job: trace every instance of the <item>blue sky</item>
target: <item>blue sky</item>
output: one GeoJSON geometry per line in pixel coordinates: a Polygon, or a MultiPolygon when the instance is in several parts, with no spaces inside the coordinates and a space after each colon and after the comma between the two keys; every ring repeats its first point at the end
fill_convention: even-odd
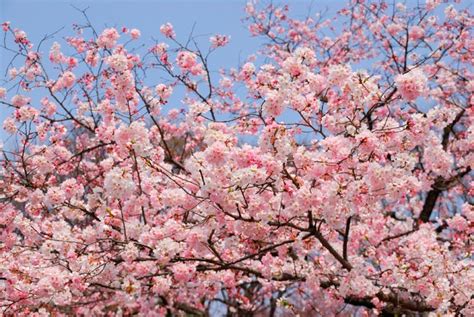
{"type": "MultiPolygon", "coordinates": [[[[256,39],[251,37],[242,21],[246,0],[190,0],[186,1],[174,0],[132,0],[126,1],[118,0],[0,0],[0,21],[10,21],[13,27],[23,29],[33,43],[38,43],[45,35],[64,27],[57,37],[62,37],[72,34],[72,24],[84,21],[80,13],[73,6],[82,9],[88,8],[87,13],[92,23],[97,30],[112,26],[120,28],[124,26],[140,29],[142,34],[141,40],[148,44],[152,43],[151,37],[160,38],[159,27],[166,22],[170,22],[174,25],[178,39],[185,40],[195,24],[194,34],[207,40],[209,36],[216,33],[230,35],[231,39],[229,46],[219,51],[211,60],[211,68],[217,69],[223,67],[228,68],[236,66],[250,55],[257,51],[261,43],[256,39]]],[[[274,1],[274,3],[289,3],[293,17],[306,16],[311,6],[313,13],[326,9],[333,12],[345,4],[345,0],[317,0],[311,1],[304,0],[300,1],[274,1]]],[[[0,49],[0,73],[2,77],[9,59],[0,49]]],[[[0,123],[8,115],[8,111],[0,108],[0,123]]],[[[43,50],[48,52],[52,41],[43,46],[43,50]]],[[[0,139],[4,139],[6,135],[1,128],[0,139]]]]}

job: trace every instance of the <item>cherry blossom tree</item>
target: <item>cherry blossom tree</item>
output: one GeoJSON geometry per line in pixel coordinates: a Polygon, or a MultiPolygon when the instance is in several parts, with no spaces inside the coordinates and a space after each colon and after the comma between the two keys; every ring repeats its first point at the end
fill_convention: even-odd
{"type": "Polygon", "coordinates": [[[158,40],[148,47],[137,29],[95,29],[84,12],[84,23],[74,25],[74,32],[63,40],[53,34],[33,44],[26,33],[9,22],[3,23],[2,54],[12,57],[0,89],[1,110],[12,114],[2,123],[6,134],[0,160],[0,307],[4,316],[131,316],[317,316],[416,315],[474,316],[473,223],[474,107],[474,59],[473,16],[461,1],[427,0],[414,6],[380,1],[353,0],[333,17],[312,14],[302,19],[293,19],[288,7],[248,2],[244,21],[252,35],[265,41],[262,49],[237,68],[210,69],[212,53],[229,43],[229,35],[212,35],[206,49],[195,37],[177,34],[170,23],[162,24],[158,40]]]}

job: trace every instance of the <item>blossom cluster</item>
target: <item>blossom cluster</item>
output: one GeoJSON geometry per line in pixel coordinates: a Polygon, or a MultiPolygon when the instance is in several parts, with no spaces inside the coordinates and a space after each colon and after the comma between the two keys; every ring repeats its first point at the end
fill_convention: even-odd
{"type": "Polygon", "coordinates": [[[474,16],[460,5],[431,0],[422,5],[398,4],[391,6],[379,1],[353,1],[336,14],[337,21],[347,21],[335,28],[333,19],[313,18],[294,19],[289,7],[249,2],[245,8],[250,34],[260,37],[264,48],[234,68],[226,66],[216,72],[209,61],[215,52],[228,50],[229,36],[214,34],[203,52],[195,39],[182,41],[169,22],[160,26],[161,40],[147,47],[139,29],[113,28],[97,31],[90,25],[75,24],[75,35],[53,41],[45,53],[31,42],[25,32],[3,22],[4,53],[15,56],[0,89],[0,105],[8,115],[1,125],[7,136],[0,148],[0,314],[7,316],[123,316],[218,315],[221,310],[228,316],[321,316],[418,315],[469,316],[474,314],[472,236],[474,232],[474,107],[474,42],[472,38],[474,16]]]}

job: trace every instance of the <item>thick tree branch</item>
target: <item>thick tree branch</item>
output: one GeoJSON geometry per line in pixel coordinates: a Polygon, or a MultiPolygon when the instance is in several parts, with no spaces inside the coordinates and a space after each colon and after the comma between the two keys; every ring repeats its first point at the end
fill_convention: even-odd
{"type": "Polygon", "coordinates": [[[431,189],[428,193],[425,200],[422,210],[420,214],[419,220],[424,223],[428,222],[430,218],[436,204],[438,198],[443,191],[450,188],[464,176],[468,174],[472,170],[469,166],[464,172],[462,172],[448,180],[441,178],[437,179],[431,189]]]}

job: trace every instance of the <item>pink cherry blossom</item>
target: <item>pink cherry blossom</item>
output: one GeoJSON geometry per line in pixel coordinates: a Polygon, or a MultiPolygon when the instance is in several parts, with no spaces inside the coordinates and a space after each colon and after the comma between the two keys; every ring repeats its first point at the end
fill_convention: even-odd
{"type": "Polygon", "coordinates": [[[228,44],[230,39],[229,36],[216,34],[218,35],[213,36],[210,38],[210,42],[214,48],[220,47],[224,46],[228,44]]]}
{"type": "Polygon", "coordinates": [[[416,69],[402,75],[396,75],[395,82],[399,90],[402,97],[409,101],[417,100],[416,99],[425,93],[427,86],[427,79],[424,73],[420,69],[416,69]]]}
{"type": "Polygon", "coordinates": [[[68,88],[69,88],[74,84],[75,80],[76,79],[74,74],[72,72],[68,71],[64,73],[61,78],[63,87],[68,88]]]}
{"type": "Polygon", "coordinates": [[[28,104],[31,100],[30,98],[22,95],[16,95],[12,97],[11,102],[15,107],[20,108],[28,104]]]}
{"type": "Polygon", "coordinates": [[[4,99],[6,96],[7,91],[4,87],[0,87],[0,99],[4,99]]]}
{"type": "Polygon", "coordinates": [[[19,30],[17,29],[15,30],[14,31],[15,41],[16,43],[25,44],[25,45],[29,43],[26,32],[22,31],[24,30],[19,30]]]}
{"type": "Polygon", "coordinates": [[[6,32],[9,30],[10,26],[11,23],[9,21],[5,21],[7,22],[4,22],[0,25],[2,25],[2,29],[5,33],[6,32]]]}
{"type": "Polygon", "coordinates": [[[159,97],[163,100],[167,100],[171,95],[173,91],[172,87],[162,84],[158,84],[155,89],[155,90],[159,97]]]}
{"type": "Polygon", "coordinates": [[[15,133],[17,130],[15,123],[15,120],[12,118],[8,118],[4,120],[3,125],[3,129],[7,132],[11,134],[15,133]]]}
{"type": "Polygon", "coordinates": [[[423,28],[419,26],[413,26],[409,31],[409,33],[410,39],[415,41],[420,39],[423,38],[424,34],[425,33],[423,28]]]}
{"type": "Polygon", "coordinates": [[[32,120],[38,115],[38,111],[35,108],[27,106],[26,106],[19,108],[15,113],[16,116],[18,121],[23,122],[30,120],[32,120]]]}
{"type": "Polygon", "coordinates": [[[132,39],[136,40],[137,39],[141,36],[141,34],[140,30],[136,29],[131,29],[130,31],[130,35],[132,39]]]}
{"type": "Polygon", "coordinates": [[[59,43],[55,42],[54,42],[50,50],[49,57],[50,61],[54,63],[61,63],[64,59],[65,58],[63,54],[61,52],[61,47],[59,43]]]}
{"type": "Polygon", "coordinates": [[[126,171],[117,167],[116,167],[109,171],[106,175],[104,179],[104,189],[108,195],[112,198],[125,198],[129,197],[132,193],[134,186],[133,180],[130,174],[126,171]]]}
{"type": "Polygon", "coordinates": [[[109,49],[113,47],[116,43],[120,36],[116,29],[114,28],[110,28],[106,29],[102,32],[97,40],[97,43],[99,47],[109,49]]]}
{"type": "Polygon", "coordinates": [[[168,22],[160,26],[160,32],[165,36],[169,38],[174,38],[176,35],[172,24],[168,22]]]}
{"type": "Polygon", "coordinates": [[[202,73],[202,66],[199,62],[198,64],[197,58],[198,58],[195,53],[186,51],[179,51],[176,60],[177,65],[184,71],[190,71],[193,75],[197,75],[202,73]]]}
{"type": "Polygon", "coordinates": [[[101,29],[87,21],[77,21],[69,35],[67,29],[40,42],[30,42],[25,32],[6,21],[0,54],[16,57],[6,63],[0,93],[4,135],[0,147],[0,316],[166,316],[170,315],[217,316],[379,316],[472,316],[472,272],[474,133],[473,15],[466,3],[429,0],[424,3],[406,2],[389,5],[381,1],[352,1],[336,12],[302,16],[283,3],[249,1],[243,21],[260,49],[236,63],[219,64],[217,48],[228,44],[229,36],[213,35],[208,43],[198,36],[178,38],[169,22],[160,28],[163,42],[153,42],[140,36],[140,31],[126,27],[101,29]]]}
{"type": "Polygon", "coordinates": [[[128,69],[129,62],[127,57],[121,54],[116,54],[109,56],[106,60],[107,64],[114,70],[118,72],[122,72],[128,69]]]}

